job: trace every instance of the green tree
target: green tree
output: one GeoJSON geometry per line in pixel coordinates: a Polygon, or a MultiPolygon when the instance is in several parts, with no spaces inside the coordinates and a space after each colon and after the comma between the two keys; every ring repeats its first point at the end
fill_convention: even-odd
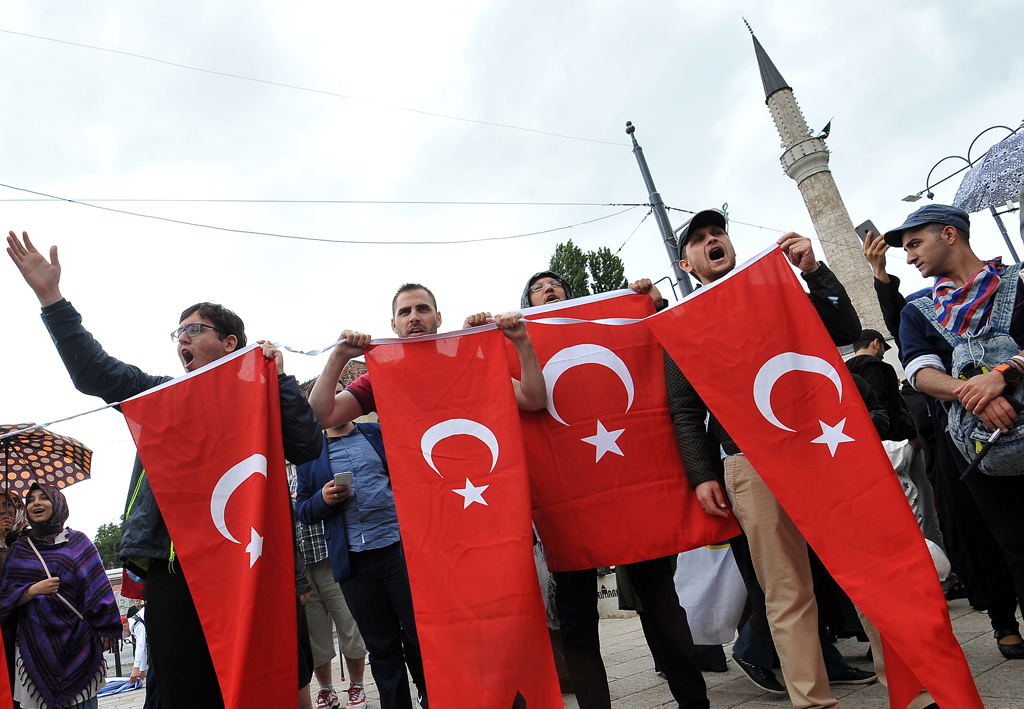
{"type": "Polygon", "coordinates": [[[624,277],[624,265],[621,259],[610,251],[609,247],[602,247],[595,251],[587,252],[587,265],[592,279],[590,284],[592,292],[596,294],[628,287],[628,282],[624,277]]]}
{"type": "Polygon", "coordinates": [[[117,568],[121,565],[120,554],[122,531],[122,523],[113,521],[102,525],[98,528],[93,543],[99,552],[104,568],[109,569],[117,568]]]}
{"type": "Polygon", "coordinates": [[[563,278],[570,286],[575,297],[587,296],[590,292],[587,286],[587,266],[588,258],[586,254],[570,240],[567,242],[558,244],[549,262],[549,269],[563,278]]]}

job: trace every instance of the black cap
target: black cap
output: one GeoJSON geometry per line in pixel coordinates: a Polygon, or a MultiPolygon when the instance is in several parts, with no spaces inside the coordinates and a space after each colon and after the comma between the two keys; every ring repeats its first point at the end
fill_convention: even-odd
{"type": "Polygon", "coordinates": [[[884,240],[889,246],[902,247],[903,234],[906,230],[932,223],[954,226],[969,235],[969,215],[963,210],[950,206],[938,204],[930,204],[922,207],[911,214],[899,228],[887,232],[884,236],[884,240]]]}
{"type": "Polygon", "coordinates": [[[691,234],[703,227],[710,225],[716,225],[728,231],[728,222],[724,213],[717,209],[703,210],[695,214],[679,233],[678,238],[678,255],[679,260],[683,260],[685,246],[691,234]]]}
{"type": "Polygon", "coordinates": [[[888,344],[884,335],[878,331],[873,329],[863,329],[855,345],[855,349],[860,349],[866,344],[872,342],[877,339],[883,344],[883,351],[888,351],[892,347],[888,344]]]}

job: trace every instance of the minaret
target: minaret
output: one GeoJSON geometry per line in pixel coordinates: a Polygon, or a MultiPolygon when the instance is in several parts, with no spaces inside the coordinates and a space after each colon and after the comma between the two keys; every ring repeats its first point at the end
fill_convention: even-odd
{"type": "Polygon", "coordinates": [[[780,160],[787,175],[796,181],[809,213],[827,262],[847,291],[860,317],[862,326],[887,333],[875,293],[870,267],[863,256],[861,244],[828,166],[829,152],[822,136],[816,138],[808,127],[792,91],[747,24],[753,38],[754,47],[768,106],[782,141],[783,153],[780,160]]]}

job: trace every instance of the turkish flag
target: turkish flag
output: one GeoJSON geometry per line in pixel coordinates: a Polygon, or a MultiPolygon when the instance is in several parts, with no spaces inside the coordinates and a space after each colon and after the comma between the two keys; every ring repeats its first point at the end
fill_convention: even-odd
{"type": "MultiPolygon", "coordinates": [[[[0,709],[13,709],[14,705],[13,701],[12,690],[9,679],[6,673],[2,673],[3,677],[0,680],[0,709]]],[[[6,651],[1,637],[0,639],[0,653],[6,651]]],[[[9,651],[14,653],[14,647],[9,651]]]]}
{"type": "MultiPolygon", "coordinates": [[[[667,400],[662,347],[642,320],[655,311],[651,297],[624,291],[526,309],[527,328],[545,376],[548,394],[547,410],[520,413],[527,449],[534,520],[542,540],[550,569],[557,571],[585,569],[629,563],[671,555],[727,539],[740,533],[734,519],[707,516],[690,488],[677,447],[667,400]]],[[[516,378],[520,377],[514,348],[508,343],[509,358],[516,378]]]]}
{"type": "Polygon", "coordinates": [[[294,705],[298,676],[293,540],[281,429],[278,383],[274,361],[266,359],[257,344],[120,404],[193,596],[227,708],[294,705]]]}
{"type": "Polygon", "coordinates": [[[949,613],[930,554],[862,399],[840,355],[780,249],[775,248],[647,321],[649,326],[782,505],[838,583],[879,630],[887,644],[885,658],[892,707],[901,709],[925,686],[942,707],[983,707],[961,648],[952,633],[949,613]]]}
{"type": "Polygon", "coordinates": [[[549,642],[544,606],[533,554],[528,481],[520,425],[501,331],[489,329],[461,334],[407,339],[370,347],[366,357],[380,419],[408,569],[430,703],[436,709],[508,709],[520,693],[530,709],[561,709],[562,703],[549,642]]]}

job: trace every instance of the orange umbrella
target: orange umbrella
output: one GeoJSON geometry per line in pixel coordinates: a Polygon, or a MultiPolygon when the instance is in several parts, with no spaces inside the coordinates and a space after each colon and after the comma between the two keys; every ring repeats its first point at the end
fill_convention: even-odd
{"type": "MultiPolygon", "coordinates": [[[[63,488],[90,477],[92,451],[79,441],[53,433],[42,427],[35,427],[5,438],[0,438],[0,468],[2,475],[1,487],[24,495],[33,481],[43,482],[63,488]]],[[[32,423],[11,425],[0,425],[0,435],[33,427],[32,423]]]]}

